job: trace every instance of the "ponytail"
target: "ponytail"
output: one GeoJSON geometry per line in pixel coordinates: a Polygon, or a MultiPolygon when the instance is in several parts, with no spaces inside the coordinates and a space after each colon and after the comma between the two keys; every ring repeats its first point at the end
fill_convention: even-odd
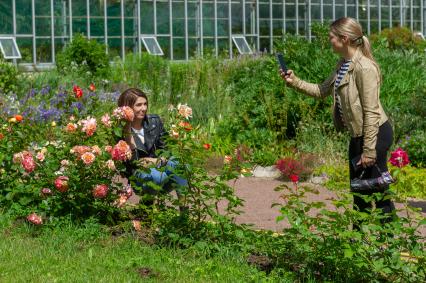
{"type": "Polygon", "coordinates": [[[379,77],[379,83],[383,82],[382,81],[380,68],[378,64],[374,58],[372,53],[371,46],[371,45],[368,39],[364,34],[361,38],[361,43],[358,48],[360,48],[363,55],[372,61],[373,65],[376,67],[379,77]]]}

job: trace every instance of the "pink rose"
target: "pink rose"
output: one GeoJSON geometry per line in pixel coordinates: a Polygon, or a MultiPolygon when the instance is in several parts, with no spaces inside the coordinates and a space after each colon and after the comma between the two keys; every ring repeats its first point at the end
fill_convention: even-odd
{"type": "Polygon", "coordinates": [[[107,196],[108,192],[108,186],[104,184],[100,184],[95,186],[92,192],[94,198],[105,198],[107,196]]]}
{"type": "Polygon", "coordinates": [[[390,157],[389,161],[391,164],[400,168],[405,166],[410,163],[407,152],[406,152],[401,148],[399,148],[397,149],[391,153],[391,157],[390,157]]]}
{"type": "Polygon", "coordinates": [[[43,224],[42,218],[38,215],[35,213],[33,213],[27,216],[27,220],[31,223],[35,225],[39,225],[43,224]]]}
{"type": "Polygon", "coordinates": [[[68,182],[69,178],[66,176],[58,176],[54,182],[54,184],[55,186],[58,191],[63,193],[67,191],[68,189],[68,182]]]}

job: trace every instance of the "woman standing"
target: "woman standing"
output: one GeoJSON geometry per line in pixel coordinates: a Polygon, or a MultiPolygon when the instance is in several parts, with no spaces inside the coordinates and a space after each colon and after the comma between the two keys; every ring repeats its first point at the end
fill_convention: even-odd
{"type": "MultiPolygon", "coordinates": [[[[330,25],[329,40],[334,52],[341,56],[336,68],[330,76],[321,84],[312,84],[299,79],[291,69],[286,74],[281,70],[280,74],[287,84],[313,97],[322,98],[332,94],[334,99],[333,108],[333,119],[337,130],[347,130],[351,136],[349,147],[350,179],[359,178],[366,179],[379,177],[383,171],[387,171],[387,157],[388,151],[393,141],[393,133],[392,128],[384,111],[379,98],[381,79],[380,69],[372,54],[369,41],[362,31],[362,26],[354,19],[346,17],[336,20],[330,25]],[[356,170],[350,162],[358,158],[357,165],[363,166],[362,170],[356,170]]],[[[395,209],[393,203],[388,199],[376,201],[376,207],[381,209],[385,213],[390,213],[395,209]]],[[[354,206],[362,212],[371,207],[371,203],[364,201],[361,197],[354,195],[354,206]]],[[[365,191],[364,194],[372,194],[378,190],[365,191]]]]}

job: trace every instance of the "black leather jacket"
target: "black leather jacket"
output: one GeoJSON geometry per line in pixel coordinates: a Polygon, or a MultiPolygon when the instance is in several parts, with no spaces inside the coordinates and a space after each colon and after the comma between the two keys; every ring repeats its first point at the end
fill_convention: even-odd
{"type": "Polygon", "coordinates": [[[163,124],[159,116],[155,114],[148,114],[142,123],[143,125],[145,143],[143,143],[137,134],[133,132],[132,133],[134,139],[136,144],[136,148],[132,150],[132,158],[126,165],[126,175],[131,176],[136,167],[134,161],[144,157],[148,157],[157,158],[156,151],[160,149],[165,149],[165,143],[164,138],[167,134],[164,129],[163,124]]]}

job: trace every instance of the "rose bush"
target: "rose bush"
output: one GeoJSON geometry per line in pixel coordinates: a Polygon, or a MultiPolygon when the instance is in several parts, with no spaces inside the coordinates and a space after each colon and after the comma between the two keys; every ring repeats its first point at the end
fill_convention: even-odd
{"type": "MultiPolygon", "coordinates": [[[[71,114],[63,109],[83,99],[85,91],[76,85],[64,98],[60,117],[49,123],[39,121],[27,113],[26,117],[17,113],[12,115],[4,112],[0,113],[1,136],[0,143],[0,204],[5,207],[11,209],[19,215],[25,216],[37,214],[41,218],[60,217],[70,214],[76,221],[95,216],[104,222],[112,222],[119,215],[118,204],[122,205],[129,196],[129,188],[123,185],[120,174],[125,168],[125,162],[130,159],[131,155],[130,147],[120,137],[124,119],[131,119],[133,113],[126,108],[125,117],[112,115],[123,110],[121,108],[110,113],[101,113],[84,117],[77,112],[71,114]]],[[[42,222],[29,220],[31,223],[42,222]]]]}

